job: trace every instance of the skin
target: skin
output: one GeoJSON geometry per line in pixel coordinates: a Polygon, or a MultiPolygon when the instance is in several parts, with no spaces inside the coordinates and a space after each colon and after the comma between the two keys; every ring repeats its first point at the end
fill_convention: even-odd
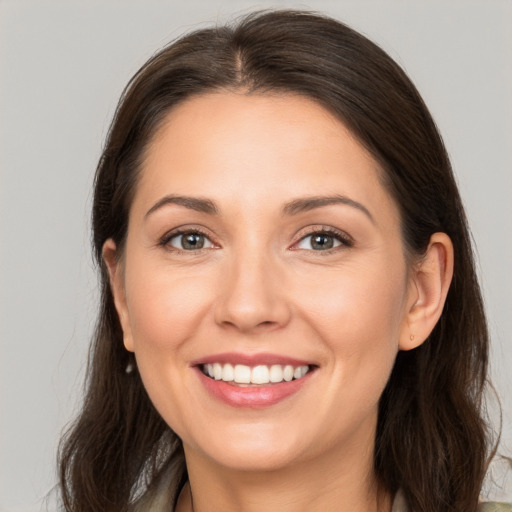
{"type": "Polygon", "coordinates": [[[164,419],[183,440],[190,482],[180,496],[178,511],[192,510],[192,498],[195,512],[221,511],[391,510],[391,496],[378,492],[372,468],[378,402],[390,374],[398,350],[413,349],[425,340],[440,316],[452,274],[453,252],[449,238],[441,233],[434,234],[424,258],[410,266],[405,257],[397,205],[382,184],[378,164],[342,124],[314,101],[293,95],[251,95],[223,92],[194,97],[174,108],[150,144],[130,212],[126,248],[120,256],[112,239],[105,242],[104,251],[127,350],[135,352],[138,368],[150,398],[164,419]],[[256,409],[231,407],[208,394],[191,365],[194,360],[223,352],[279,354],[306,360],[318,367],[298,393],[275,405],[256,409]],[[284,206],[299,198],[345,196],[368,210],[349,204],[332,204],[283,215],[284,206]],[[218,214],[200,212],[179,204],[154,205],[170,194],[214,201],[218,214]],[[178,227],[205,233],[205,247],[195,251],[180,250],[182,238],[164,238],[178,227]],[[310,234],[332,229],[343,236],[330,251],[314,250],[310,234]]]}

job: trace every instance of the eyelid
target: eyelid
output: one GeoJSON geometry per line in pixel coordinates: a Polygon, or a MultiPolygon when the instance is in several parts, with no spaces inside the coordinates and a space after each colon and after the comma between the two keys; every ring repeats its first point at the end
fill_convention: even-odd
{"type": "Polygon", "coordinates": [[[192,254],[204,250],[216,249],[220,247],[210,232],[201,226],[193,225],[184,225],[172,229],[166,232],[159,240],[157,245],[163,247],[172,252],[192,254]],[[203,248],[195,250],[183,250],[169,245],[169,243],[172,239],[178,236],[188,234],[195,234],[193,233],[201,235],[208,239],[214,247],[203,248]]]}
{"type": "Polygon", "coordinates": [[[317,225],[313,226],[310,226],[300,231],[297,235],[297,239],[289,250],[307,250],[309,249],[301,249],[297,248],[297,245],[306,238],[315,234],[326,234],[335,238],[341,242],[339,246],[324,250],[325,251],[316,251],[310,250],[312,252],[324,253],[324,254],[339,250],[341,249],[353,247],[355,242],[352,236],[340,229],[324,225],[317,225]]]}
{"type": "Polygon", "coordinates": [[[181,250],[188,252],[192,252],[205,249],[209,249],[214,248],[214,245],[210,238],[200,233],[196,232],[188,232],[184,233],[179,233],[174,235],[169,238],[168,245],[174,249],[181,250]],[[181,238],[181,244],[183,245],[190,236],[203,239],[203,244],[201,247],[188,249],[183,249],[179,246],[181,238]]]}
{"type": "MultiPolygon", "coordinates": [[[[182,225],[174,228],[166,232],[159,240],[157,245],[174,252],[191,254],[204,250],[208,250],[221,248],[219,244],[208,230],[201,226],[195,225],[182,225]],[[172,238],[189,233],[197,233],[207,238],[212,243],[213,247],[198,249],[197,251],[189,250],[182,250],[175,247],[171,247],[169,243],[172,238]]],[[[346,232],[332,226],[322,225],[313,225],[300,230],[295,237],[297,239],[288,250],[309,250],[297,248],[297,244],[309,236],[316,234],[327,234],[334,237],[340,241],[340,245],[336,247],[322,251],[316,251],[310,250],[311,252],[328,253],[353,246],[355,242],[353,238],[346,232]]]]}

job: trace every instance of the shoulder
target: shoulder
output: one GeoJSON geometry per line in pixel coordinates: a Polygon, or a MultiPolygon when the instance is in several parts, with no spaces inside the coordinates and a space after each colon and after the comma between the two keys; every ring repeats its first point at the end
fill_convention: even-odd
{"type": "Polygon", "coordinates": [[[478,509],[478,512],[512,512],[512,503],[487,502],[488,503],[481,503],[478,509]]]}
{"type": "MultiPolygon", "coordinates": [[[[478,508],[478,512],[512,512],[512,503],[486,502],[482,502],[478,508]]],[[[393,503],[392,512],[410,512],[410,509],[406,501],[402,491],[399,490],[396,495],[393,503]]]]}
{"type": "Polygon", "coordinates": [[[184,468],[184,459],[182,455],[173,458],[162,470],[150,484],[129,509],[129,512],[166,512],[174,510],[174,503],[181,489],[178,484],[183,480],[182,475],[184,468]]]}

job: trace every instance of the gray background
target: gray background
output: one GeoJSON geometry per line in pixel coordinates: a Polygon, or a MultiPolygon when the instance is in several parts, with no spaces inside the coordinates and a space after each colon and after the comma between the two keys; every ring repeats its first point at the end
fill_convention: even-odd
{"type": "Polygon", "coordinates": [[[503,451],[512,452],[512,338],[512,2],[504,0],[311,1],[307,3],[259,2],[209,0],[165,1],[5,1],[0,1],[0,429],[0,511],[39,511],[42,499],[55,482],[55,451],[60,431],[76,409],[81,390],[86,349],[96,310],[96,282],[89,245],[90,188],[97,158],[120,92],[130,77],[154,51],[184,31],[258,7],[280,6],[308,7],[328,13],[354,26],[384,47],[405,68],[420,89],[443,134],[454,165],[475,237],[493,339],[492,374],[503,403],[503,451]]]}

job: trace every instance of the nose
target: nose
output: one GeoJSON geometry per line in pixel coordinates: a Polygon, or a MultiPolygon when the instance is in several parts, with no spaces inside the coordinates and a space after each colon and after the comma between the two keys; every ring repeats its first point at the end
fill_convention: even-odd
{"type": "Polygon", "coordinates": [[[233,328],[245,333],[253,333],[272,330],[285,326],[289,322],[291,312],[289,304],[285,297],[284,276],[277,262],[273,262],[270,257],[263,255],[250,255],[244,254],[233,260],[223,276],[216,302],[214,315],[216,323],[224,328],[233,328]]]}

